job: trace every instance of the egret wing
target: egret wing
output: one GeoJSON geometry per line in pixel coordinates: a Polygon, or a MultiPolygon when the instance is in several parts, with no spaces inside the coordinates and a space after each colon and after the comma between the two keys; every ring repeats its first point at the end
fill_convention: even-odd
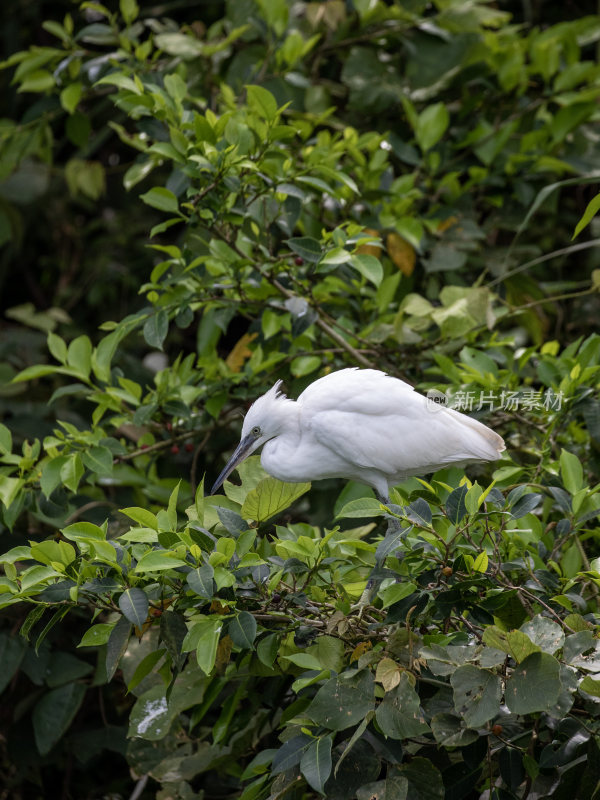
{"type": "Polygon", "coordinates": [[[410,475],[423,474],[453,463],[462,464],[474,460],[495,460],[504,448],[503,439],[482,423],[453,410],[429,403],[425,397],[390,378],[385,385],[386,393],[365,397],[357,395],[337,408],[327,408],[318,412],[314,399],[302,409],[303,424],[309,426],[316,439],[350,464],[358,468],[374,469],[388,476],[390,480],[410,475]]]}
{"type": "Polygon", "coordinates": [[[377,370],[368,369],[348,368],[331,373],[309,385],[296,400],[303,409],[303,414],[309,417],[324,410],[335,410],[381,416],[395,413],[402,404],[415,397],[420,397],[409,384],[377,370]]]}

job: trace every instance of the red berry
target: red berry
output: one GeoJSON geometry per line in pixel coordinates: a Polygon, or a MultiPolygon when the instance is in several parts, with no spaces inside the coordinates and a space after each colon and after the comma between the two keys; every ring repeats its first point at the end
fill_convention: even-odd
{"type": "Polygon", "coordinates": [[[194,445],[191,443],[186,443],[185,446],[185,450],[188,452],[192,452],[194,449],[194,445]]]}
{"type": "Polygon", "coordinates": [[[172,431],[173,427],[173,426],[172,422],[167,422],[166,424],[166,428],[168,432],[172,431]]]}
{"type": "Polygon", "coordinates": [[[497,736],[501,734],[503,729],[502,725],[498,724],[494,724],[491,730],[493,734],[497,736]]]}
{"type": "Polygon", "coordinates": [[[140,447],[140,449],[144,450],[148,448],[148,444],[141,444],[140,447]]]}
{"type": "Polygon", "coordinates": [[[175,455],[179,453],[179,446],[175,444],[171,447],[171,453],[175,455]]]}
{"type": "Polygon", "coordinates": [[[295,256],[294,263],[298,266],[302,266],[304,263],[304,261],[302,257],[298,256],[296,258],[295,256]]]}

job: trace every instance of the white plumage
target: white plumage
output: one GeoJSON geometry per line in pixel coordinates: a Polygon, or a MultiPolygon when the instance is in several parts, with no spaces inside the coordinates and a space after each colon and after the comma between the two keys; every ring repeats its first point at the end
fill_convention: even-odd
{"type": "Polygon", "coordinates": [[[427,474],[444,467],[497,459],[505,448],[503,439],[488,427],[466,415],[433,403],[406,383],[377,370],[349,368],[337,371],[318,379],[304,390],[295,402],[279,392],[280,380],[251,406],[244,420],[240,444],[212,488],[213,494],[234,468],[246,457],[263,445],[261,462],[266,472],[283,481],[300,482],[331,478],[353,479],[373,487],[381,498],[388,498],[390,487],[410,476],[427,474]]]}

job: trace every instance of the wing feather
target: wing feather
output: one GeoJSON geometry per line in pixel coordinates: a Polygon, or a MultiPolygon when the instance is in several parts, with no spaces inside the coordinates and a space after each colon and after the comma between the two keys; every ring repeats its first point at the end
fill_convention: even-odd
{"type": "Polygon", "coordinates": [[[317,440],[358,469],[374,469],[396,478],[430,472],[450,464],[462,464],[475,460],[496,460],[504,447],[504,441],[495,432],[476,420],[453,410],[431,404],[407,384],[375,370],[343,370],[314,382],[299,398],[303,424],[309,427],[317,440]]]}

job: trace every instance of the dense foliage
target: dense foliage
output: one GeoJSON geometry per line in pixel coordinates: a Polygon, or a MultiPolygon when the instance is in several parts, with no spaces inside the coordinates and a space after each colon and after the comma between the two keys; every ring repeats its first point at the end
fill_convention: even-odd
{"type": "Polygon", "coordinates": [[[582,14],[538,25],[480,0],[309,2],[246,0],[140,8],[134,0],[108,6],[90,2],[64,8],[0,66],[13,87],[12,108],[0,122],[0,284],[8,306],[0,335],[0,609],[0,779],[11,797],[44,797],[60,785],[63,797],[256,798],[422,799],[596,798],[600,788],[599,485],[600,436],[597,221],[599,65],[600,17],[582,14]],[[358,483],[283,484],[263,473],[258,456],[247,460],[219,496],[204,496],[239,434],[241,409],[281,377],[291,397],[324,373],[345,366],[375,367],[447,396],[454,406],[482,418],[505,437],[508,449],[498,463],[408,480],[394,490],[389,508],[358,483]],[[368,607],[356,608],[377,555],[386,559],[383,579],[368,607]],[[401,523],[394,535],[383,537],[390,516],[401,523]]]}

